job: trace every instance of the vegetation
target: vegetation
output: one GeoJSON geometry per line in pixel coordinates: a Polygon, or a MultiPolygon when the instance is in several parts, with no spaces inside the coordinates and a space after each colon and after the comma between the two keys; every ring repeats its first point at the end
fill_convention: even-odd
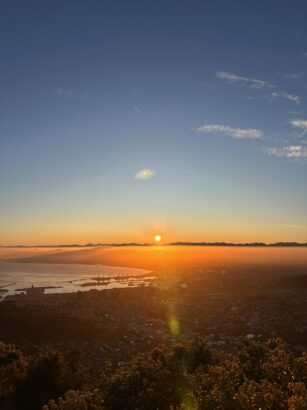
{"type": "Polygon", "coordinates": [[[74,351],[64,357],[64,356],[53,350],[49,350],[43,353],[33,356],[25,355],[12,345],[0,343],[0,409],[10,410],[13,409],[28,410],[41,409],[42,405],[48,401],[51,397],[57,397],[67,390],[85,387],[86,374],[74,351]]]}
{"type": "Polygon", "coordinates": [[[263,343],[242,340],[242,346],[235,354],[213,353],[202,339],[175,345],[171,348],[158,348],[148,353],[137,355],[134,359],[120,367],[106,363],[98,379],[90,382],[75,353],[62,355],[54,351],[47,351],[34,357],[24,354],[12,345],[0,344],[0,408],[6,410],[20,409],[71,410],[143,409],[149,410],[161,409],[197,409],[244,410],[274,409],[307,410],[307,354],[297,357],[292,354],[283,340],[276,338],[263,343]]]}

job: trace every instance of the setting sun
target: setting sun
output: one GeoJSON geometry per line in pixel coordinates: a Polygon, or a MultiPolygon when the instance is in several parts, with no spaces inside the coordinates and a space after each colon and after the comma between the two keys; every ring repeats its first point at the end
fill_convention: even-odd
{"type": "Polygon", "coordinates": [[[154,236],[155,243],[156,242],[160,242],[162,238],[161,235],[157,234],[154,236]]]}

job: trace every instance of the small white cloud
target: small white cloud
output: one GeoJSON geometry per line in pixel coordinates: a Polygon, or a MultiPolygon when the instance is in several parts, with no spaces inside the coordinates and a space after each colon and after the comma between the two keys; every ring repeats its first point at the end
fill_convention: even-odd
{"type": "Polygon", "coordinates": [[[281,158],[295,159],[302,158],[307,158],[307,148],[300,145],[291,145],[293,146],[280,147],[276,147],[268,148],[265,150],[268,155],[275,156],[281,158]]]}
{"type": "Polygon", "coordinates": [[[252,128],[235,128],[228,126],[217,124],[206,124],[196,129],[198,130],[197,131],[205,133],[218,134],[222,134],[230,136],[234,138],[241,139],[258,139],[263,137],[263,132],[260,130],[252,128]]]}
{"type": "Polygon", "coordinates": [[[245,85],[251,88],[259,89],[266,88],[275,88],[275,86],[266,81],[261,80],[242,76],[226,71],[218,71],[220,72],[216,72],[216,76],[220,79],[227,82],[239,83],[243,85],[245,85]]]}
{"type": "Polygon", "coordinates": [[[294,120],[290,120],[290,123],[293,127],[303,129],[305,131],[307,131],[307,120],[297,119],[292,119],[294,120]]]}
{"type": "Polygon", "coordinates": [[[299,136],[301,139],[307,132],[307,120],[299,119],[292,119],[291,121],[290,119],[290,124],[295,128],[302,130],[301,134],[299,136]]]}
{"type": "Polygon", "coordinates": [[[134,106],[134,110],[136,113],[140,113],[142,111],[138,108],[140,107],[134,106]]]}
{"type": "Polygon", "coordinates": [[[140,169],[134,176],[134,178],[140,180],[150,179],[150,178],[154,177],[155,173],[156,172],[151,169],[140,169]]]}
{"type": "Polygon", "coordinates": [[[301,97],[294,95],[288,94],[285,92],[273,92],[272,95],[272,97],[277,98],[284,98],[292,102],[296,102],[294,103],[299,104],[301,103],[301,97]]]}

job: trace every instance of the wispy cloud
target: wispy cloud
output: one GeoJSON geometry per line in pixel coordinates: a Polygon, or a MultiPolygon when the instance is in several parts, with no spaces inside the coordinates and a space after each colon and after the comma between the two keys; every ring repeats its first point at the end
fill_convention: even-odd
{"type": "Polygon", "coordinates": [[[63,97],[68,98],[72,98],[76,95],[75,94],[72,89],[58,88],[55,90],[57,95],[63,97]]]}
{"type": "MultiPolygon", "coordinates": [[[[254,89],[277,89],[277,87],[267,81],[257,79],[243,76],[239,75],[226,71],[220,71],[216,73],[216,77],[219,79],[229,83],[235,83],[254,89]]],[[[275,92],[272,92],[271,96],[274,98],[283,98],[288,100],[297,104],[301,104],[301,97],[294,95],[288,93],[280,90],[275,92]]],[[[299,74],[296,74],[296,76],[301,76],[303,73],[299,74]]],[[[294,76],[294,74],[291,75],[294,76]]]]}
{"type": "Polygon", "coordinates": [[[134,178],[140,180],[144,180],[149,179],[155,176],[155,171],[154,171],[151,169],[140,169],[134,176],[134,178]]]}
{"type": "Polygon", "coordinates": [[[226,71],[218,71],[220,72],[216,72],[216,77],[224,81],[234,83],[238,83],[247,86],[251,88],[259,89],[266,88],[276,88],[276,86],[266,81],[248,77],[242,76],[226,71]]]}
{"type": "Polygon", "coordinates": [[[273,92],[272,95],[273,98],[284,98],[288,100],[297,103],[295,104],[300,104],[301,102],[301,97],[294,95],[288,94],[285,92],[273,92]]]}
{"type": "Polygon", "coordinates": [[[284,76],[285,79],[296,80],[298,80],[306,76],[306,73],[302,72],[298,73],[293,73],[285,75],[284,76]]]}
{"type": "Polygon", "coordinates": [[[263,137],[263,132],[260,130],[252,128],[234,128],[229,126],[218,124],[204,124],[204,125],[198,128],[197,127],[197,131],[210,134],[222,134],[230,136],[234,138],[241,139],[258,139],[263,137]]]}
{"type": "Polygon", "coordinates": [[[291,145],[293,146],[280,147],[276,147],[266,148],[265,150],[267,154],[273,156],[281,158],[295,159],[302,158],[307,158],[307,148],[300,145],[291,145]]]}
{"type": "Polygon", "coordinates": [[[296,117],[302,114],[303,113],[299,110],[293,110],[293,109],[289,111],[289,114],[294,116],[295,114],[296,117]]]}
{"type": "Polygon", "coordinates": [[[298,29],[294,31],[294,34],[296,38],[300,38],[302,37],[304,33],[303,30],[299,29],[298,29]]]}

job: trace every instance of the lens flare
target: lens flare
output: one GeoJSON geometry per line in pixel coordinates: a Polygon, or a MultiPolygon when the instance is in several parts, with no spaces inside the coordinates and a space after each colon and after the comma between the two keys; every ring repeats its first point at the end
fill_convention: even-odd
{"type": "Polygon", "coordinates": [[[170,316],[168,324],[170,332],[172,335],[173,336],[178,336],[180,331],[180,325],[178,319],[174,316],[170,316]]]}

